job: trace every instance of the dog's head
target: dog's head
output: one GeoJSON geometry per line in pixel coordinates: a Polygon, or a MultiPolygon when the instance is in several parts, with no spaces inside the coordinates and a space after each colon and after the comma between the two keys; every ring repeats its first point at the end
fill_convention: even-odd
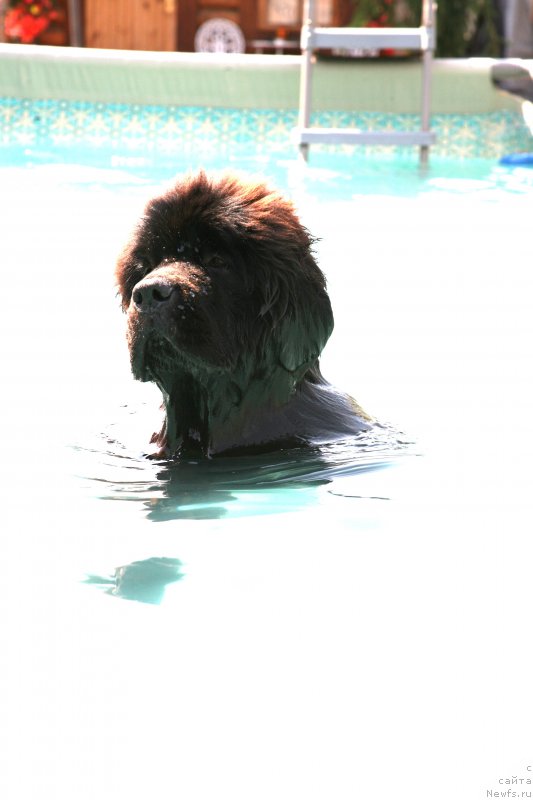
{"type": "Polygon", "coordinates": [[[192,374],[201,382],[204,374],[226,372],[250,377],[265,375],[280,367],[291,374],[296,384],[313,367],[333,328],[333,317],[323,275],[311,254],[313,240],[297,218],[292,204],[260,182],[244,182],[233,175],[212,178],[203,173],[178,181],[168,192],[149,201],[132,237],[119,258],[116,275],[123,308],[128,314],[128,337],[133,375],[140,380],[154,380],[165,390],[179,372],[192,374]]]}

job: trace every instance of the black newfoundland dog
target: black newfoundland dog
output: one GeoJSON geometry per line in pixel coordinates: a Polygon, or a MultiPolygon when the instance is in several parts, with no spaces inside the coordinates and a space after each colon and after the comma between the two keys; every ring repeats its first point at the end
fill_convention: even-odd
{"type": "Polygon", "coordinates": [[[297,444],[318,444],[350,436],[372,427],[372,422],[351,397],[337,391],[323,379],[319,369],[319,356],[333,329],[333,317],[324,278],[312,254],[313,239],[297,218],[292,204],[261,182],[244,181],[229,173],[215,178],[201,172],[178,181],[168,192],[151,200],[117,263],[116,276],[124,310],[128,316],[128,341],[133,375],[138,380],[156,382],[163,395],[166,418],[161,431],[151,438],[157,449],[153,457],[170,458],[192,451],[210,454],[256,450],[272,450],[297,444]]]}

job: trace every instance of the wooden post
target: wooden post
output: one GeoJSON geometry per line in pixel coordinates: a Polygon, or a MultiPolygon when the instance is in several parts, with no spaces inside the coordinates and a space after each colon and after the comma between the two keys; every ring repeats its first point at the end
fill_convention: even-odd
{"type": "Polygon", "coordinates": [[[68,0],[69,41],[69,45],[77,47],[81,47],[84,45],[83,28],[83,18],[80,0],[68,0]]]}

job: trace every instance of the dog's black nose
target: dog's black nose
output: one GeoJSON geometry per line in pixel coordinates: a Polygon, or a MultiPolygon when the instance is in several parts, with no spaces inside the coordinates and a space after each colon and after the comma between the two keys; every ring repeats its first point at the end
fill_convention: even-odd
{"type": "Polygon", "coordinates": [[[151,277],[147,276],[134,287],[132,294],[132,300],[137,310],[144,312],[151,312],[159,307],[169,299],[174,289],[172,284],[158,276],[151,277]]]}

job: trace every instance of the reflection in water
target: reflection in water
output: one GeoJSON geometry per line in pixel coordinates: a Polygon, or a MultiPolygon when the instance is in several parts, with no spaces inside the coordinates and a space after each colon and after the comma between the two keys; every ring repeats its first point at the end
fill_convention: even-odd
{"type": "Polygon", "coordinates": [[[90,574],[84,582],[98,585],[108,593],[116,597],[152,604],[159,604],[163,599],[166,586],[180,580],[184,577],[181,568],[182,564],[178,559],[161,557],[154,557],[115,568],[114,576],[104,577],[90,574]]]}
{"type": "Polygon", "coordinates": [[[316,488],[337,478],[386,467],[407,454],[413,455],[413,445],[396,431],[383,427],[331,444],[310,447],[306,446],[283,449],[270,453],[195,459],[184,458],[177,461],[152,461],[126,447],[118,438],[102,434],[92,445],[75,447],[76,459],[74,470],[85,482],[85,488],[100,499],[137,501],[143,504],[148,518],[154,521],[181,519],[200,520],[277,513],[302,509],[315,499],[316,488]]]}

